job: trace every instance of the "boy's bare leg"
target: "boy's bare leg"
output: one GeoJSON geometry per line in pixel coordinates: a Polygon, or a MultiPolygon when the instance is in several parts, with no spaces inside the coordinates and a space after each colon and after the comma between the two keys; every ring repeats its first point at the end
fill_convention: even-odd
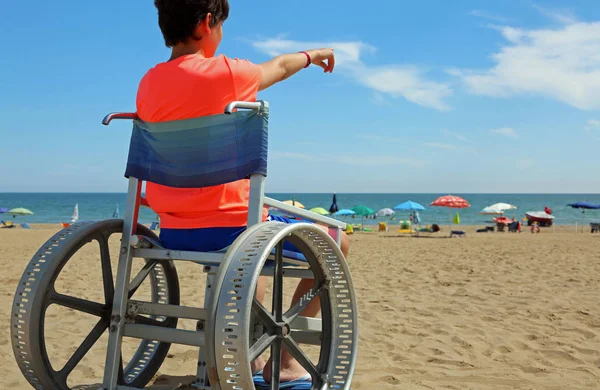
{"type": "MultiPolygon", "coordinates": [[[[256,294],[255,294],[258,301],[262,303],[264,299],[266,291],[266,287],[268,278],[264,276],[260,276],[257,285],[256,294]]],[[[251,363],[251,369],[253,374],[255,374],[264,368],[265,362],[263,358],[259,357],[252,362],[251,363]]]]}
{"type": "MultiPolygon", "coordinates": [[[[294,380],[304,376],[307,372],[289,353],[285,348],[282,347],[280,381],[286,382],[294,380]]],[[[296,302],[314,286],[314,279],[302,279],[299,283],[292,299],[292,305],[296,302]]],[[[320,299],[316,298],[304,309],[301,315],[305,317],[315,317],[320,311],[320,299]]],[[[349,251],[349,237],[344,233],[342,233],[341,251],[346,259],[349,251]]],[[[264,366],[263,377],[265,381],[270,382],[271,376],[271,365],[269,360],[264,366]]],[[[319,225],[323,229],[327,232],[327,227],[319,225]]]]}

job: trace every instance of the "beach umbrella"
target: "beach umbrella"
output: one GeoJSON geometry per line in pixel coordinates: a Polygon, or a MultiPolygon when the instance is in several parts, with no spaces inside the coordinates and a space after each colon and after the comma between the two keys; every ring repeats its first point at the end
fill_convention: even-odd
{"type": "Polygon", "coordinates": [[[0,207],[0,213],[7,213],[9,211],[8,208],[2,207],[0,207]]]}
{"type": "Polygon", "coordinates": [[[418,210],[425,210],[425,209],[421,204],[409,200],[405,202],[397,205],[392,209],[397,210],[413,211],[418,210]]]}
{"type": "Polygon", "coordinates": [[[30,210],[25,208],[20,207],[22,208],[15,208],[8,211],[8,213],[13,215],[13,217],[20,216],[31,215],[35,214],[30,210]]]}
{"type": "Polygon", "coordinates": [[[353,215],[357,214],[352,210],[348,209],[341,209],[334,213],[335,216],[344,216],[353,215]]]}
{"type": "Polygon", "coordinates": [[[600,209],[600,205],[588,203],[586,202],[577,202],[566,205],[575,209],[581,209],[582,211],[582,228],[583,230],[584,218],[585,210],[596,209],[600,209]]]}
{"type": "Polygon", "coordinates": [[[446,195],[438,198],[429,205],[432,206],[452,208],[467,208],[471,205],[464,199],[460,197],[451,195],[446,195]]]}
{"type": "Polygon", "coordinates": [[[518,208],[516,206],[505,203],[496,203],[496,204],[486,207],[478,214],[503,214],[505,210],[510,210],[518,208]]]}
{"type": "Polygon", "coordinates": [[[395,214],[395,211],[389,208],[384,208],[378,211],[377,211],[375,215],[378,217],[388,217],[395,214]]]}
{"type": "Polygon", "coordinates": [[[582,210],[589,209],[600,209],[600,205],[588,203],[586,202],[576,202],[574,203],[568,204],[567,206],[578,209],[584,209],[582,210]]]}
{"type": "Polygon", "coordinates": [[[297,207],[303,209],[305,208],[305,206],[299,202],[294,199],[290,200],[287,200],[283,202],[283,203],[297,207]]]}
{"type": "Polygon", "coordinates": [[[317,214],[322,215],[327,215],[330,213],[327,210],[321,207],[316,207],[309,210],[310,211],[317,214]]]}
{"type": "MultiPolygon", "coordinates": [[[[460,197],[451,195],[446,195],[438,198],[431,203],[430,206],[442,207],[446,207],[450,209],[454,208],[458,209],[470,207],[470,204],[464,199],[460,197]]],[[[450,226],[450,234],[452,231],[451,224],[450,226]]],[[[452,217],[451,220],[452,222],[452,217]]]]}
{"type": "Polygon", "coordinates": [[[331,205],[329,209],[329,212],[333,214],[340,210],[338,209],[336,194],[333,194],[332,204],[331,205]]]}
{"type": "Polygon", "coordinates": [[[355,212],[356,215],[363,216],[363,217],[369,215],[373,214],[376,212],[374,210],[366,206],[362,205],[358,205],[351,208],[351,210],[355,212]]]}

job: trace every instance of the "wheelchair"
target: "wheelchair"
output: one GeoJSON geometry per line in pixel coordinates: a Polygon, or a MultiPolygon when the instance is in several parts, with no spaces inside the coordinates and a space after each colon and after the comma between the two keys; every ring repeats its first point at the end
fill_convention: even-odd
{"type": "Polygon", "coordinates": [[[256,388],[250,362],[270,350],[272,374],[269,389],[279,389],[282,348],[288,351],[310,374],[311,389],[350,389],[357,356],[358,338],[357,302],[349,268],[340,248],[343,223],[288,205],[263,195],[267,165],[269,106],[266,101],[229,103],[222,115],[160,123],[143,122],[133,113],[111,113],[102,120],[105,126],[115,119],[132,119],[133,126],[125,175],[129,182],[124,218],[76,223],[58,232],[41,247],[28,264],[17,287],[11,318],[11,338],[14,355],[23,374],[32,387],[39,390],[70,389],[130,390],[144,388],[155,376],[174,343],[198,348],[197,370],[191,388],[221,390],[248,390],[256,388]],[[218,252],[200,252],[165,249],[152,231],[137,221],[140,205],[144,203],[142,184],[147,181],[178,188],[197,188],[227,183],[245,178],[250,178],[248,228],[227,248],[218,252]],[[95,316],[97,323],[62,367],[54,367],[46,341],[45,319],[47,308],[56,305],[95,316]],[[98,244],[104,301],[96,302],[57,291],[55,283],[63,268],[85,244],[94,241],[98,244]],[[206,275],[204,307],[180,306],[180,283],[175,264],[178,260],[199,264],[206,275]],[[102,384],[72,384],[68,376],[106,332],[108,339],[102,384]],[[285,311],[283,281],[289,278],[314,280],[312,288],[285,311]],[[311,221],[291,224],[261,220],[264,206],[311,221]],[[260,276],[272,278],[272,300],[270,309],[254,297],[260,276]],[[118,265],[113,278],[109,247],[110,236],[120,234],[118,265]],[[303,309],[317,297],[321,303],[320,318],[302,317],[303,309]],[[128,362],[123,361],[123,338],[133,339],[137,347],[128,362]],[[135,293],[145,280],[150,284],[150,299],[136,299],[135,293]],[[195,330],[177,328],[181,319],[196,321],[195,330]],[[141,270],[133,275],[133,259],[143,259],[141,270]],[[284,250],[284,242],[294,244],[298,253],[284,250]],[[304,348],[316,349],[314,359],[309,358],[304,348]],[[314,223],[328,226],[328,232],[314,223]]]}

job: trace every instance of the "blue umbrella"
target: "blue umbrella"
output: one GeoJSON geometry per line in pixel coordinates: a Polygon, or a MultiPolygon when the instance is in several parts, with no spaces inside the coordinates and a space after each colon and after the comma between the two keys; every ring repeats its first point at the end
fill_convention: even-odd
{"type": "Polygon", "coordinates": [[[352,215],[356,214],[353,210],[347,209],[342,209],[334,213],[334,215],[344,216],[348,215],[352,215]]]}
{"type": "Polygon", "coordinates": [[[600,205],[588,203],[586,202],[578,202],[570,204],[566,205],[569,206],[573,208],[582,209],[600,209],[600,205]]]}
{"type": "Polygon", "coordinates": [[[336,194],[333,194],[333,198],[332,203],[329,209],[329,212],[332,214],[336,213],[339,209],[337,203],[336,194]]]}
{"type": "Polygon", "coordinates": [[[420,204],[409,200],[403,203],[399,204],[392,209],[397,210],[412,210],[410,211],[419,210],[425,210],[425,208],[420,204]]]}

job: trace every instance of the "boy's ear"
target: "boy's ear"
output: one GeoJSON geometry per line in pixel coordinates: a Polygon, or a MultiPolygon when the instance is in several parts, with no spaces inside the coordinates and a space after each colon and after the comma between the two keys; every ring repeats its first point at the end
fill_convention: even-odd
{"type": "Polygon", "coordinates": [[[211,26],[213,18],[213,14],[209,13],[198,23],[196,30],[196,32],[199,36],[210,35],[211,31],[211,26]]]}

